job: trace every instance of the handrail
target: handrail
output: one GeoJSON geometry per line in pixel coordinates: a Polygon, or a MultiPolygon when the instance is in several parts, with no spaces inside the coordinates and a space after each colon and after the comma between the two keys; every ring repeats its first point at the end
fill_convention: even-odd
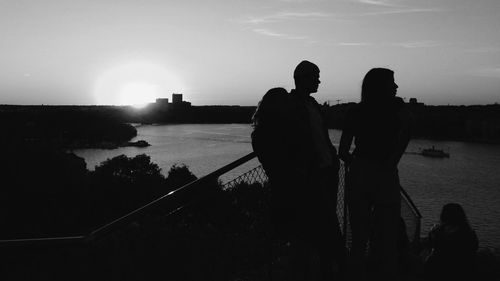
{"type": "Polygon", "coordinates": [[[415,204],[404,188],[400,185],[400,193],[401,195],[408,204],[411,210],[416,217],[417,218],[416,227],[415,225],[416,228],[413,234],[412,244],[416,247],[419,247],[420,243],[421,222],[422,216],[420,212],[415,204]]]}
{"type": "Polygon", "coordinates": [[[85,240],[85,236],[80,236],[57,237],[37,238],[15,239],[0,240],[0,246],[18,246],[37,245],[41,246],[48,244],[52,245],[57,244],[64,245],[68,244],[83,243],[85,240]]]}
{"type": "Polygon", "coordinates": [[[120,227],[135,220],[149,211],[156,209],[164,203],[171,202],[170,211],[175,211],[183,208],[192,199],[186,196],[189,192],[193,192],[194,189],[201,184],[219,177],[225,173],[251,160],[256,157],[256,153],[252,152],[232,162],[201,178],[191,182],[156,199],[119,218],[96,229],[85,235],[66,237],[33,238],[27,239],[16,239],[0,240],[0,246],[16,246],[34,244],[38,245],[45,244],[60,244],[76,242],[90,242],[98,239],[104,235],[111,233],[120,227]]]}
{"type": "MultiPolygon", "coordinates": [[[[97,240],[106,235],[113,232],[145,215],[149,212],[158,208],[161,206],[166,207],[165,213],[173,213],[189,205],[195,198],[192,193],[196,191],[200,186],[218,178],[229,171],[255,158],[256,154],[252,152],[232,162],[201,178],[186,184],[138,208],[133,211],[98,228],[85,235],[64,237],[19,239],[0,240],[0,247],[5,246],[38,245],[54,244],[85,243],[91,242],[97,240]]],[[[413,213],[418,219],[417,230],[415,235],[419,235],[420,231],[420,220],[422,216],[418,209],[406,191],[401,187],[400,189],[401,195],[407,202],[413,213]]],[[[344,213],[343,217],[344,221],[344,234],[346,233],[347,227],[347,205],[344,197],[344,213]]],[[[344,190],[344,196],[346,195],[344,190]]]]}
{"type": "Polygon", "coordinates": [[[256,153],[252,152],[245,156],[224,166],[213,172],[201,178],[191,182],[175,190],[170,192],[143,206],[111,222],[91,232],[88,237],[89,240],[93,240],[106,233],[113,231],[113,229],[130,222],[142,215],[144,215],[147,211],[152,210],[160,206],[163,201],[167,199],[172,199],[174,205],[180,205],[171,207],[172,210],[182,208],[185,203],[179,203],[175,204],[175,199],[181,198],[186,195],[186,193],[190,192],[201,183],[205,183],[211,179],[217,178],[223,174],[256,157],[256,153]]]}
{"type": "Polygon", "coordinates": [[[400,191],[405,199],[410,205],[412,209],[412,211],[414,211],[416,216],[420,219],[422,218],[422,216],[416,205],[415,205],[413,201],[406,191],[401,185],[400,187],[400,191]]]}

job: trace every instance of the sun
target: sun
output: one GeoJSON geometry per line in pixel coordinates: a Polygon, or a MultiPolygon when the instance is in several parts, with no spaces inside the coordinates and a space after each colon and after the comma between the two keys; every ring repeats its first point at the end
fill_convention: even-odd
{"type": "Polygon", "coordinates": [[[183,92],[184,87],[182,82],[173,72],[168,70],[164,67],[157,64],[146,62],[133,62],[119,65],[111,68],[103,72],[97,79],[94,90],[94,95],[96,103],[100,105],[127,105],[141,108],[161,97],[167,97],[176,92],[183,92]]]}
{"type": "Polygon", "coordinates": [[[160,94],[158,91],[158,86],[153,84],[143,83],[129,83],[125,84],[119,92],[119,99],[120,97],[119,105],[130,105],[136,108],[144,108],[149,103],[153,102],[160,94]]]}

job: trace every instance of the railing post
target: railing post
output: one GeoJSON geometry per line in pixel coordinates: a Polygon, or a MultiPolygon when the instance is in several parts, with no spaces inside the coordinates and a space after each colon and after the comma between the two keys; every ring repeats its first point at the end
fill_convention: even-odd
{"type": "Polygon", "coordinates": [[[344,175],[343,184],[343,232],[344,244],[347,245],[347,231],[348,215],[347,196],[347,192],[348,172],[348,167],[345,163],[342,165],[344,169],[343,177],[344,175]]]}

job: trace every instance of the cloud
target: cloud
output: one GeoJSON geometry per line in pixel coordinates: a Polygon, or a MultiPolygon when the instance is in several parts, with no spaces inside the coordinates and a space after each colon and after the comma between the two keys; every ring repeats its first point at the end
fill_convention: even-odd
{"type": "Polygon", "coordinates": [[[308,37],[302,36],[296,36],[280,33],[267,29],[261,28],[257,28],[259,29],[253,29],[253,31],[259,34],[267,36],[280,38],[284,39],[288,39],[297,40],[305,39],[308,37]]]}
{"type": "Polygon", "coordinates": [[[438,8],[402,8],[404,9],[388,10],[373,12],[369,12],[360,14],[360,15],[365,16],[372,16],[385,15],[398,14],[419,13],[439,12],[443,12],[445,10],[438,8]]]}
{"type": "Polygon", "coordinates": [[[398,4],[394,3],[394,0],[356,0],[356,1],[364,4],[368,4],[372,5],[390,7],[395,7],[399,6],[398,4]]]}
{"type": "MultiPolygon", "coordinates": [[[[283,11],[261,16],[250,16],[238,21],[245,25],[255,32],[262,35],[279,38],[286,39],[301,40],[308,39],[308,36],[303,36],[293,35],[276,32],[266,27],[271,25],[270,24],[279,22],[290,21],[309,21],[328,20],[332,19],[334,15],[329,13],[321,12],[299,12],[283,11]]],[[[315,41],[311,41],[308,43],[313,44],[318,43],[315,41]]]]}
{"type": "Polygon", "coordinates": [[[440,45],[441,44],[435,41],[415,41],[411,42],[405,42],[389,44],[397,47],[412,48],[425,48],[436,47],[440,45]]]}
{"type": "Polygon", "coordinates": [[[402,42],[392,43],[388,43],[360,42],[340,42],[329,44],[333,46],[356,47],[368,47],[372,46],[377,47],[392,47],[415,48],[427,48],[440,46],[441,44],[435,41],[416,41],[412,42],[402,42]]]}
{"type": "Polygon", "coordinates": [[[478,47],[466,50],[465,50],[466,52],[475,53],[496,53],[500,52],[500,47],[494,46],[491,46],[487,47],[478,47]]]}
{"type": "MultiPolygon", "coordinates": [[[[362,13],[359,15],[366,16],[388,15],[395,14],[419,13],[432,12],[440,12],[444,11],[443,9],[434,7],[430,8],[421,8],[413,6],[403,4],[404,0],[353,0],[359,3],[366,4],[382,8],[386,8],[385,9],[377,11],[362,13]]],[[[408,0],[405,1],[408,2],[408,0]]]]}
{"type": "Polygon", "coordinates": [[[476,69],[469,72],[474,76],[485,77],[496,78],[500,78],[500,67],[486,67],[484,68],[476,69]]]}
{"type": "Polygon", "coordinates": [[[336,43],[333,45],[344,46],[360,47],[365,46],[371,46],[375,45],[373,43],[363,42],[339,42],[341,43],[336,43]]]}
{"type": "Polygon", "coordinates": [[[259,34],[268,36],[277,37],[282,37],[287,36],[284,34],[275,32],[268,29],[253,29],[253,31],[259,34]]]}
{"type": "Polygon", "coordinates": [[[261,16],[249,16],[239,22],[250,24],[261,24],[266,23],[283,21],[292,20],[327,20],[333,18],[333,14],[321,12],[296,12],[282,11],[284,12],[279,12],[272,14],[261,16]]]}

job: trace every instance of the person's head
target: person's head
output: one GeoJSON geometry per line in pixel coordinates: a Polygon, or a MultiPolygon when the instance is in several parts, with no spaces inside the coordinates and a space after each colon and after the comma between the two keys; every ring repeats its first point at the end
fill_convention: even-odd
{"type": "Polygon", "coordinates": [[[293,74],[295,85],[296,90],[303,92],[308,94],[317,92],[320,83],[319,76],[320,71],[317,65],[308,61],[304,60],[299,63],[296,67],[293,74]]]}
{"type": "Polygon", "coordinates": [[[362,82],[361,101],[368,103],[376,103],[383,102],[392,98],[396,95],[398,86],[394,80],[394,73],[392,70],[384,68],[373,68],[366,74],[362,82]]]}
{"type": "Polygon", "coordinates": [[[268,90],[259,103],[255,112],[252,118],[253,125],[258,126],[262,124],[262,122],[268,122],[270,119],[283,116],[285,113],[286,107],[286,103],[288,95],[287,91],[283,88],[273,88],[268,90]]]}
{"type": "Polygon", "coordinates": [[[469,224],[467,220],[465,212],[461,205],[456,203],[449,203],[445,205],[444,205],[441,212],[440,216],[440,220],[442,224],[452,225],[457,226],[469,226],[469,224]]]}

